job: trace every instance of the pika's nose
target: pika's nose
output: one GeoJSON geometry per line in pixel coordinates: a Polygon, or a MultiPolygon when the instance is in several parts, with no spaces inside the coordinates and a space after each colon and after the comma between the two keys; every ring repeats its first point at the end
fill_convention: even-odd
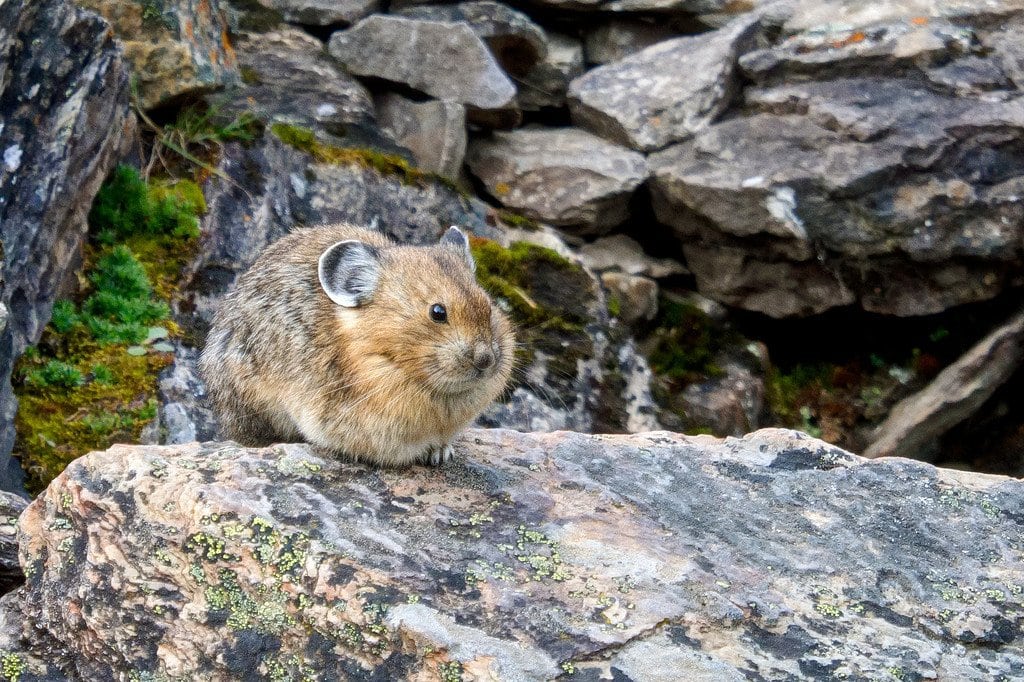
{"type": "Polygon", "coordinates": [[[472,361],[473,365],[477,370],[482,371],[491,367],[495,361],[495,355],[493,351],[488,345],[482,344],[477,344],[473,352],[472,361]]]}

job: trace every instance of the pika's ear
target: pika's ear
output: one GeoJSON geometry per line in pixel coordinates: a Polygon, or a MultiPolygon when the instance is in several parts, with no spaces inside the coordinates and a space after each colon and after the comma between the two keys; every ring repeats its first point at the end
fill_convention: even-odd
{"type": "Polygon", "coordinates": [[[442,237],[440,241],[441,244],[451,246],[458,248],[464,257],[471,271],[475,272],[475,262],[471,252],[468,238],[462,230],[455,226],[451,226],[442,237]]]}
{"type": "Polygon", "coordinates": [[[379,251],[374,247],[356,240],[347,240],[335,243],[321,254],[318,264],[318,274],[320,283],[330,300],[339,305],[346,307],[358,307],[370,301],[377,287],[380,273],[379,251]]]}

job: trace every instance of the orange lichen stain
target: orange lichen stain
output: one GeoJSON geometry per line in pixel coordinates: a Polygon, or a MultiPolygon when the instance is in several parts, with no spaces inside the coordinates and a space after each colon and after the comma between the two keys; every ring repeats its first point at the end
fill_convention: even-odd
{"type": "Polygon", "coordinates": [[[194,40],[194,26],[192,21],[190,18],[186,20],[184,26],[184,34],[186,38],[190,41],[194,40]]]}
{"type": "Polygon", "coordinates": [[[497,195],[502,196],[508,194],[511,188],[508,184],[504,182],[500,182],[495,185],[494,190],[497,195]]]}
{"type": "Polygon", "coordinates": [[[855,44],[862,42],[866,39],[865,33],[858,31],[841,40],[834,41],[831,45],[835,48],[840,48],[855,44]]]}
{"type": "Polygon", "coordinates": [[[216,65],[220,65],[220,56],[219,52],[215,49],[211,48],[209,52],[209,59],[212,64],[216,65]]]}
{"type": "Polygon", "coordinates": [[[225,55],[225,59],[230,65],[234,65],[236,58],[235,53],[228,34],[226,30],[221,31],[221,42],[225,55]]]}
{"type": "Polygon", "coordinates": [[[923,26],[929,24],[929,18],[924,16],[916,16],[918,17],[913,17],[910,21],[911,24],[918,26],[923,26]]]}

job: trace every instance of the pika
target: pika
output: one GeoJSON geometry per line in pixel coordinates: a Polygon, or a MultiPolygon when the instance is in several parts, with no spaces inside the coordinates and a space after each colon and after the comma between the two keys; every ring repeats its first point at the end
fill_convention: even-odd
{"type": "Polygon", "coordinates": [[[452,457],[451,439],[504,390],[513,368],[514,334],[511,323],[474,280],[475,265],[465,233],[452,226],[435,246],[399,245],[380,233],[345,224],[299,229],[268,247],[225,297],[215,315],[199,364],[224,435],[248,446],[302,440],[355,459],[386,466],[400,466],[419,460],[438,466],[452,457]]]}

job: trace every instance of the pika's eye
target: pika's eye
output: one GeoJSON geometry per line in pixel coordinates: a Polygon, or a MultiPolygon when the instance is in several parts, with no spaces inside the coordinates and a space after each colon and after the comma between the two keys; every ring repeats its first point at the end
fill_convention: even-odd
{"type": "Polygon", "coordinates": [[[438,323],[447,323],[447,312],[445,306],[436,302],[430,308],[429,313],[432,320],[438,323]]]}

